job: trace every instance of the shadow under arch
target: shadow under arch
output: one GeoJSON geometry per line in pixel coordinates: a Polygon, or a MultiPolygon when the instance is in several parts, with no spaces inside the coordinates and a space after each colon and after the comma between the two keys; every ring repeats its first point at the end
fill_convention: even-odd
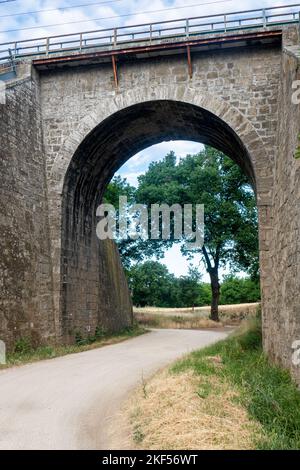
{"type": "Polygon", "coordinates": [[[175,140],[189,140],[209,145],[223,152],[239,165],[248,177],[254,189],[256,188],[255,174],[251,158],[243,142],[233,129],[222,119],[204,108],[186,102],[169,100],[147,101],[118,110],[98,124],[81,142],[72,158],[65,176],[62,194],[61,270],[61,311],[64,336],[73,336],[76,329],[84,332],[94,331],[97,326],[112,330],[128,325],[131,320],[131,305],[126,282],[114,244],[110,241],[100,242],[96,236],[96,209],[100,202],[107,185],[117,170],[131,157],[145,148],[164,141],[175,140]]]}

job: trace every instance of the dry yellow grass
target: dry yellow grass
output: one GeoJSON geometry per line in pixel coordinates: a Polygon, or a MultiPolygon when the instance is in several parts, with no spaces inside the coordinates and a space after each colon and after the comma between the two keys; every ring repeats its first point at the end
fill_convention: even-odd
{"type": "MultiPolygon", "coordinates": [[[[169,308],[147,307],[134,307],[134,312],[141,313],[155,313],[162,314],[170,315],[194,314],[200,313],[205,314],[209,314],[210,309],[209,305],[204,307],[186,308],[169,308]]],[[[258,303],[249,303],[245,304],[221,305],[219,307],[220,312],[224,314],[229,313],[235,313],[255,311],[260,304],[258,303]]]]}
{"type": "Polygon", "coordinates": [[[223,326],[222,322],[217,323],[207,318],[177,316],[171,316],[152,314],[139,314],[135,314],[135,319],[142,327],[169,329],[208,329],[219,328],[223,326]]]}
{"type": "Polygon", "coordinates": [[[255,303],[256,304],[247,304],[220,306],[219,311],[221,323],[214,322],[209,319],[210,311],[210,307],[200,307],[193,309],[189,308],[183,309],[169,309],[152,307],[138,308],[134,307],[134,315],[139,324],[150,327],[163,328],[173,328],[177,329],[182,328],[189,329],[216,328],[226,325],[238,325],[245,319],[253,317],[256,315],[259,304],[255,303]]]}
{"type": "Polygon", "coordinates": [[[237,393],[233,388],[216,377],[203,377],[196,376],[189,372],[174,375],[164,370],[151,379],[147,384],[143,384],[135,394],[127,406],[126,413],[130,418],[131,425],[132,439],[137,449],[152,450],[225,450],[232,449],[241,450],[254,448],[253,436],[258,436],[261,431],[260,427],[257,423],[250,421],[245,410],[237,402],[237,393]]]}

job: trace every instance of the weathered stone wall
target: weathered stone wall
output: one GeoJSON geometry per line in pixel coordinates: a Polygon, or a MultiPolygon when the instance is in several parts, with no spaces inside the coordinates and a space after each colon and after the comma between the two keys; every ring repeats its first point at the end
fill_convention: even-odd
{"type": "MultiPolygon", "coordinates": [[[[64,261],[55,239],[50,240],[53,233],[49,220],[48,194],[46,172],[46,161],[44,152],[40,100],[40,85],[39,76],[34,72],[27,74],[27,78],[7,84],[6,104],[0,105],[0,172],[1,176],[0,197],[0,338],[6,342],[8,349],[12,349],[17,340],[27,338],[35,345],[57,341],[74,341],[75,332],[80,331],[83,335],[94,334],[97,327],[113,331],[132,325],[132,306],[127,284],[115,245],[110,242],[92,245],[93,259],[87,257],[83,246],[79,243],[76,248],[82,255],[80,266],[75,265],[76,275],[73,280],[80,281],[80,275],[86,282],[85,286],[79,282],[69,285],[68,295],[70,311],[66,312],[60,300],[66,286],[62,279],[55,291],[54,284],[55,275],[61,272],[59,263],[64,261]],[[52,252],[58,253],[61,258],[56,266],[52,261],[52,252]],[[73,307],[81,313],[77,318],[72,312],[73,307]],[[54,309],[55,301],[59,301],[59,309],[54,309]]],[[[61,225],[62,221],[59,205],[54,214],[61,225]]]]}
{"type": "Polygon", "coordinates": [[[51,340],[55,335],[52,298],[53,293],[51,264],[45,165],[42,141],[41,116],[39,102],[39,83],[37,77],[31,79],[30,77],[15,84],[8,85],[6,93],[6,104],[0,104],[0,232],[0,337],[11,348],[17,338],[28,337],[35,343],[40,343],[43,339],[51,340]]]}
{"type": "Polygon", "coordinates": [[[232,156],[244,169],[250,178],[255,174],[259,211],[261,215],[260,232],[262,268],[262,285],[268,285],[271,276],[269,259],[270,255],[269,246],[271,236],[270,209],[272,202],[273,176],[276,149],[278,94],[280,79],[281,51],[279,47],[235,49],[193,54],[193,76],[190,80],[185,55],[166,57],[118,65],[119,89],[115,90],[112,67],[105,64],[41,72],[41,88],[44,136],[49,193],[51,237],[53,244],[52,258],[55,266],[63,266],[54,272],[55,312],[63,312],[63,318],[71,312],[74,324],[84,324],[84,310],[92,311],[91,318],[96,315],[97,305],[81,296],[80,303],[72,301],[74,286],[79,285],[95,299],[99,278],[97,270],[79,270],[77,266],[83,266],[87,257],[93,265],[96,254],[95,223],[90,217],[96,206],[95,201],[115,171],[136,152],[159,141],[178,138],[196,140],[216,146],[232,156]],[[68,221],[61,233],[60,210],[68,221]],[[65,283],[61,307],[60,287],[62,278],[65,283]],[[169,102],[175,102],[187,104],[187,111],[169,102]],[[202,116],[190,106],[195,105],[204,110],[202,116]],[[217,117],[215,123],[204,111],[217,117]],[[75,158],[82,153],[81,163],[75,158]],[[226,125],[236,135],[229,134],[226,125]]]}
{"type": "Polygon", "coordinates": [[[282,56],[281,81],[279,92],[278,137],[277,141],[278,151],[275,166],[273,221],[274,230],[271,249],[271,270],[272,274],[265,288],[269,300],[265,303],[264,318],[265,348],[269,355],[277,362],[292,370],[295,378],[300,384],[300,368],[292,364],[293,342],[300,339],[300,161],[294,158],[298,142],[298,136],[300,132],[300,104],[292,104],[293,80],[300,80],[300,50],[298,38],[287,37],[284,44],[284,48],[282,56]]]}

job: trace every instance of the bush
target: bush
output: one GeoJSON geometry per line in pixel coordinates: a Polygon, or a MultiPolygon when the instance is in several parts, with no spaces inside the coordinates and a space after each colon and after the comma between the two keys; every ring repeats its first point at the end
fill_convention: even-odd
{"type": "Polygon", "coordinates": [[[18,354],[27,354],[31,352],[32,352],[32,346],[30,337],[22,337],[17,340],[16,341],[14,349],[14,352],[18,354]]]}
{"type": "Polygon", "coordinates": [[[260,285],[259,280],[253,280],[250,278],[239,278],[232,276],[225,277],[221,287],[221,291],[220,304],[225,305],[238,304],[259,302],[261,297],[260,290],[260,285]]]}

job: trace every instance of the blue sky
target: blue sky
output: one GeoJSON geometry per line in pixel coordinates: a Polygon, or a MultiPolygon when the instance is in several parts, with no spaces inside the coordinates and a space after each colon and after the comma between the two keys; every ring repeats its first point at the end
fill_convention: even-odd
{"type": "MultiPolygon", "coordinates": [[[[246,0],[242,1],[226,0],[154,0],[98,0],[18,0],[0,4],[0,43],[48,36],[120,26],[189,17],[275,6],[292,4],[293,0],[246,0]],[[77,6],[76,8],[61,10],[62,7],[77,6]],[[157,12],[153,11],[176,7],[175,9],[157,12]],[[85,6],[79,5],[93,3],[95,5],[85,6]],[[54,24],[60,24],[57,26],[46,27],[54,24]],[[117,17],[120,15],[130,15],[123,17],[117,17]],[[38,10],[38,13],[30,13],[38,10]]],[[[200,143],[178,141],[180,142],[165,142],[147,149],[131,158],[120,170],[119,174],[127,178],[130,183],[135,185],[137,181],[137,176],[145,171],[151,161],[156,161],[164,157],[170,150],[174,150],[178,157],[183,157],[187,154],[197,153],[201,147],[200,143]]],[[[178,245],[168,252],[164,261],[170,270],[177,275],[187,274],[188,264],[180,253],[178,245]]],[[[204,280],[208,280],[203,265],[204,280]]],[[[199,264],[200,258],[195,259],[195,265],[199,264]]]]}
{"type": "Polygon", "coordinates": [[[272,6],[290,4],[294,1],[276,0],[246,0],[238,2],[233,0],[151,0],[102,0],[54,0],[16,0],[11,2],[0,4],[0,43],[21,39],[25,39],[105,28],[115,26],[119,26],[182,18],[190,16],[198,16],[272,6]],[[58,8],[80,5],[94,2],[94,5],[63,10],[58,8]],[[149,13],[151,11],[165,8],[176,8],[172,10],[149,13]],[[21,31],[20,29],[32,27],[36,29],[21,31]],[[58,23],[60,26],[45,27],[45,26],[58,23]],[[25,14],[39,9],[39,13],[25,14]],[[131,15],[121,18],[115,18],[119,15],[131,15]],[[80,21],[80,23],[67,24],[66,23],[80,21]],[[20,30],[6,33],[6,30],[20,30]],[[3,16],[17,14],[18,16],[3,16]],[[101,18],[97,22],[94,18],[101,18]]]}

